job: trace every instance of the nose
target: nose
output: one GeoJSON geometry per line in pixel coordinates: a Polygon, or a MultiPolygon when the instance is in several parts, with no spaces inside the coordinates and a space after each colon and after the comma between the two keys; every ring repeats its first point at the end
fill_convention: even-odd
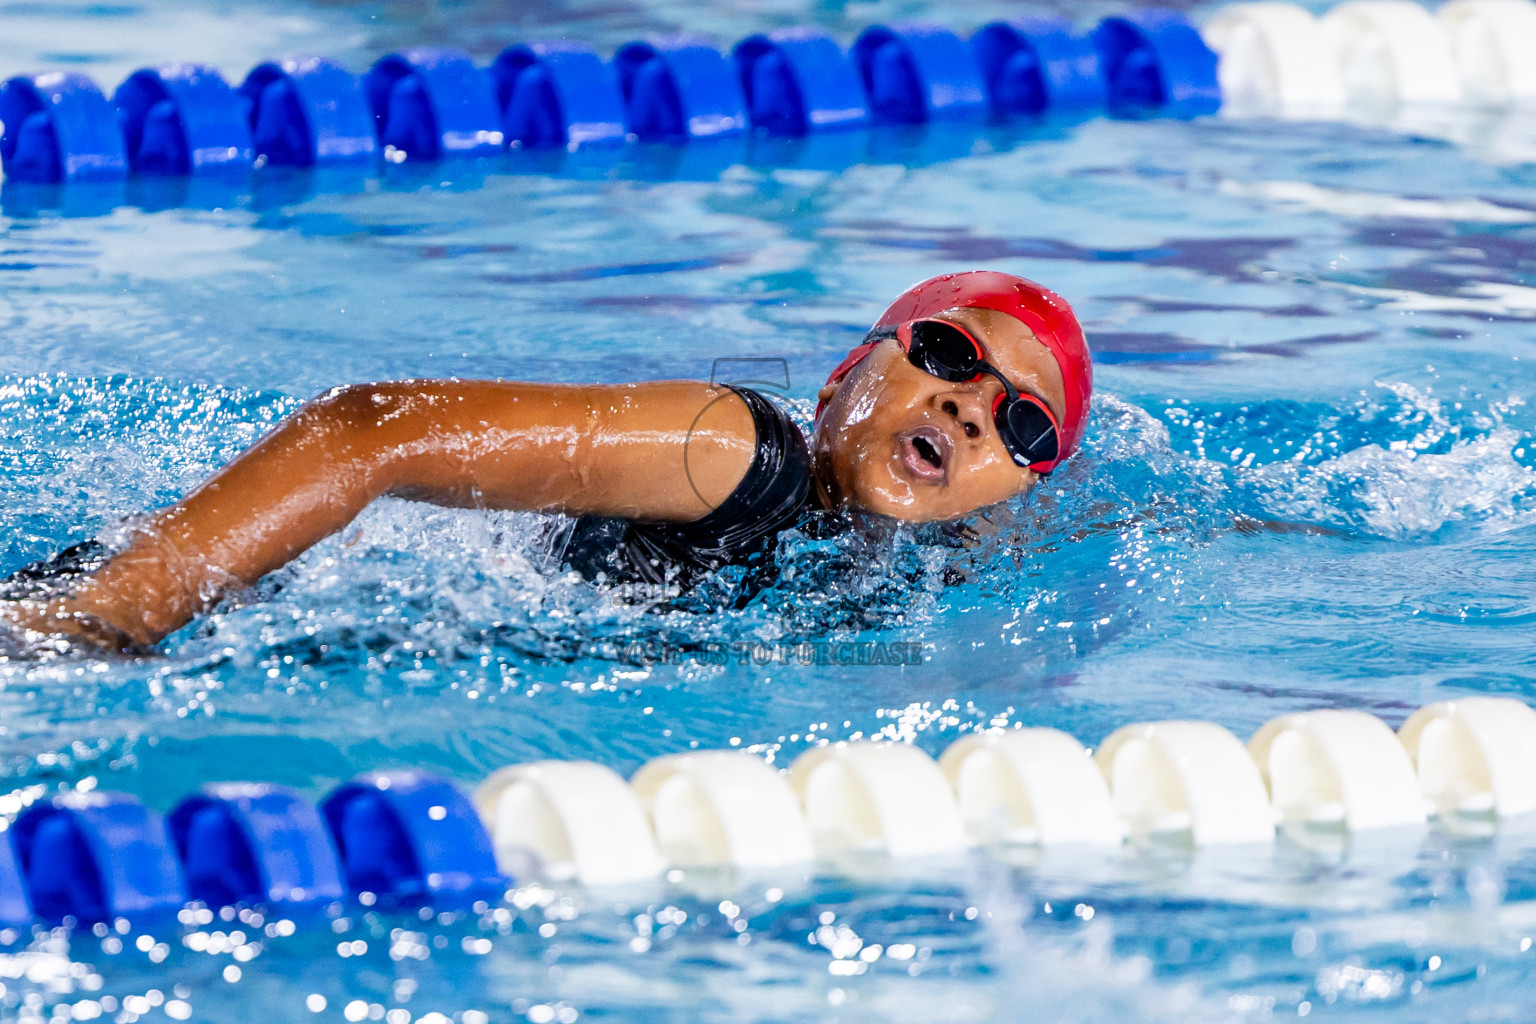
{"type": "Polygon", "coordinates": [[[990,402],[988,396],[969,390],[950,393],[940,400],[939,408],[943,414],[952,418],[960,427],[967,438],[980,438],[984,432],[984,425],[990,413],[990,402]]]}

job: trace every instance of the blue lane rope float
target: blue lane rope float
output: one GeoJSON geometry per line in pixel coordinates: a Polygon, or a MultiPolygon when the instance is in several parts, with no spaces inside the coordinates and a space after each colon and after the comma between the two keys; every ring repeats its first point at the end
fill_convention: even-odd
{"type": "Polygon", "coordinates": [[[1074,32],[1070,25],[1057,19],[1033,19],[1019,22],[1003,21],[990,23],[977,31],[970,42],[981,70],[993,112],[998,115],[1037,114],[1049,109],[1064,110],[1103,107],[1107,94],[1099,66],[1098,54],[1089,37],[1074,32]]]}
{"type": "Polygon", "coordinates": [[[516,878],[606,886],[643,882],[673,868],[802,868],[822,858],[822,869],[850,870],[847,854],[895,859],[963,854],[977,847],[1117,845],[1162,837],[1194,846],[1270,844],[1282,824],[1332,830],[1345,837],[1394,828],[1411,844],[1433,818],[1488,834],[1504,819],[1536,813],[1536,710],[1512,698],[1471,697],[1432,704],[1413,713],[1397,731],[1366,711],[1328,709],[1282,715],[1260,727],[1246,743],[1218,724],[1196,721],[1142,722],[1116,729],[1091,752],[1067,732],[1037,727],[964,734],[936,760],[914,745],[854,740],[812,747],[782,771],[740,748],[664,755],[643,766],[627,781],[608,767],[585,761],[544,761],[506,767],[487,776],[471,800],[451,782],[420,772],[376,772],[340,785],[316,807],[283,787],[244,783],[212,785],[183,800],[165,820],[131,796],[91,791],[63,794],[24,809],[0,841],[0,925],[167,921],[191,899],[209,907],[264,905],[290,915],[329,910],[346,898],[365,907],[463,909],[498,901],[516,878]]]}
{"type": "Polygon", "coordinates": [[[262,784],[228,783],[209,786],[182,801],[167,818],[167,825],[185,871],[189,896],[212,907],[263,903],[286,911],[340,900],[344,895],[338,859],[318,809],[288,789],[262,784]]]}
{"type": "Polygon", "coordinates": [[[188,901],[179,864],[162,817],[123,793],[74,793],[62,795],[24,810],[9,830],[30,906],[37,917],[52,924],[71,918],[82,925],[118,919],[155,919],[172,915],[188,901]]]}
{"type": "Polygon", "coordinates": [[[628,130],[640,141],[683,143],[689,140],[728,136],[742,133],[748,127],[741,85],[729,60],[702,40],[687,36],[666,39],[632,42],[620,48],[613,59],[626,105],[628,130]]]}
{"type": "Polygon", "coordinates": [[[1215,112],[1221,106],[1217,57],[1194,28],[1178,13],[1159,9],[1147,9],[1104,19],[1092,34],[1112,108],[1149,109],[1169,108],[1187,115],[1215,112]]]}
{"type": "Polygon", "coordinates": [[[580,44],[521,44],[504,49],[489,69],[506,144],[535,149],[618,145],[625,140],[623,99],[612,70],[593,50],[580,44]]]}
{"type": "Polygon", "coordinates": [[[736,44],[732,52],[753,128],[775,136],[800,136],[829,129],[859,127],[869,122],[869,109],[857,72],[840,46],[828,36],[811,29],[797,27],[751,36],[736,44]]]}
{"type": "Polygon", "coordinates": [[[140,175],[177,176],[250,168],[254,156],[241,98],[213,67],[196,64],[171,64],[134,72],[114,93],[113,101],[119,111],[129,166],[140,175]]]}
{"type": "Polygon", "coordinates": [[[377,150],[372,112],[359,78],[327,58],[288,58],[259,65],[249,73],[239,91],[246,105],[254,152],[259,159],[276,166],[308,167],[372,160],[377,150]]]}
{"type": "Polygon", "coordinates": [[[320,809],[339,854],[346,885],[356,899],[368,893],[385,904],[429,902],[439,905],[468,905],[477,899],[497,899],[509,883],[497,868],[488,835],[467,798],[453,784],[427,773],[380,771],[343,785],[321,802],[320,809]]]}
{"type": "Polygon", "coordinates": [[[450,48],[413,48],[381,57],[364,77],[364,87],[375,121],[377,138],[388,159],[433,161],[447,157],[489,156],[501,152],[503,136],[489,79],[464,52],[450,48]]]}
{"type": "Polygon", "coordinates": [[[12,78],[0,89],[0,120],[6,127],[0,139],[0,163],[7,176],[26,181],[45,182],[119,179],[127,174],[128,162],[115,110],[90,77],[77,73],[52,73],[12,78]]]}
{"type": "Polygon", "coordinates": [[[9,929],[23,930],[31,922],[33,915],[25,890],[21,869],[12,842],[0,843],[0,930],[9,929]]]}
{"type": "Polygon", "coordinates": [[[923,23],[908,23],[891,26],[877,25],[864,29],[851,48],[875,122],[889,124],[919,124],[937,118],[970,116],[986,108],[987,99],[974,53],[959,37],[944,27],[923,23]]]}

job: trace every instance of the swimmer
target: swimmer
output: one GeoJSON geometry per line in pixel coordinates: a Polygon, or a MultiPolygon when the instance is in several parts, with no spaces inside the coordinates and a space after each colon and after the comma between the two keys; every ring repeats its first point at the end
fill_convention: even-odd
{"type": "Polygon", "coordinates": [[[386,495],[450,506],[560,513],[577,517],[565,563],[591,578],[662,583],[731,564],[771,559],[775,536],[818,509],[862,511],[909,522],[952,520],[1027,491],[1076,449],[1084,432],[1092,384],[1091,361],[1080,325],[1064,300],[1033,282],[998,272],[974,271],[925,280],[900,296],[821,388],[810,441],[782,409],[752,389],[681,380],[617,385],[562,385],[502,381],[418,380],[339,387],[309,402],[189,495],[138,525],[120,552],[92,540],[13,574],[0,588],[0,618],[35,647],[59,650],[77,642],[127,652],[143,651],[215,604],[227,592],[249,586],[352,521],[371,501],[386,495]]]}

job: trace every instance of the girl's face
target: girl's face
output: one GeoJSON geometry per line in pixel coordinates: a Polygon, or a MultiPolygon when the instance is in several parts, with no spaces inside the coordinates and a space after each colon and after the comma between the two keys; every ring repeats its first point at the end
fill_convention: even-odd
{"type": "MultiPolygon", "coordinates": [[[[1039,475],[1014,463],[997,432],[991,411],[1003,384],[987,374],[973,382],[950,383],[913,366],[895,338],[879,343],[842,381],[823,387],[819,397],[827,404],[816,424],[813,441],[818,477],[834,500],[907,521],[950,520],[1027,490],[1039,475]]],[[[1043,399],[1060,422],[1065,405],[1062,375],[1053,355],[1022,322],[1003,312],[980,308],[956,308],[934,316],[965,327],[986,347],[988,359],[1022,392],[1032,392],[1043,399]]]]}

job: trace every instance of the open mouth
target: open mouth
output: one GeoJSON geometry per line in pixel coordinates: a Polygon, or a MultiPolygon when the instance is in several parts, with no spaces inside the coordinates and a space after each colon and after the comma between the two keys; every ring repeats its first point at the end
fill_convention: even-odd
{"type": "Polygon", "coordinates": [[[912,475],[918,478],[940,482],[946,479],[951,452],[951,442],[947,435],[936,427],[928,424],[900,434],[898,440],[901,460],[912,475]]]}

